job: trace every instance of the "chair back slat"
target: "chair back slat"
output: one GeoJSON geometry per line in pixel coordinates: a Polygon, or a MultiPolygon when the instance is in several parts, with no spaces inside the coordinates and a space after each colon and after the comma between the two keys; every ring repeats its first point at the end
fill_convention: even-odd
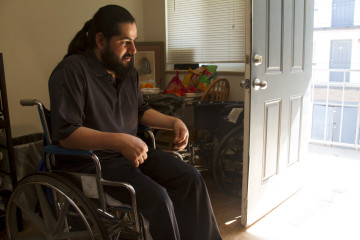
{"type": "Polygon", "coordinates": [[[205,90],[203,95],[200,100],[200,102],[224,102],[228,100],[230,86],[229,81],[225,78],[218,78],[213,81],[205,90]]]}

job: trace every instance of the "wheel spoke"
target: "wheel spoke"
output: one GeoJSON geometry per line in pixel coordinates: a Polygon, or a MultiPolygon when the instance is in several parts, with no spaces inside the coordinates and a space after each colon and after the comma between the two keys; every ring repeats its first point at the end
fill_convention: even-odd
{"type": "Polygon", "coordinates": [[[16,200],[14,199],[13,201],[18,208],[20,208],[20,209],[24,215],[28,217],[28,219],[31,219],[34,225],[38,227],[38,229],[42,231],[45,235],[46,233],[46,231],[45,231],[47,228],[44,221],[38,214],[34,212],[34,209],[29,208],[27,204],[21,204],[16,200]]]}
{"type": "Polygon", "coordinates": [[[55,227],[56,222],[52,209],[41,185],[37,184],[38,185],[35,185],[36,190],[40,205],[43,217],[44,217],[45,224],[47,225],[49,229],[53,228],[54,225],[55,227]]]}
{"type": "Polygon", "coordinates": [[[54,174],[46,173],[34,173],[24,178],[19,182],[10,198],[8,206],[7,224],[11,239],[20,240],[45,240],[49,239],[60,240],[70,239],[83,240],[95,239],[100,240],[105,239],[105,231],[100,220],[85,196],[82,195],[78,188],[69,181],[62,177],[54,174]],[[57,198],[53,200],[52,198],[48,200],[47,195],[47,191],[51,191],[57,198]],[[23,223],[24,229],[18,228],[20,221],[23,223]],[[20,210],[22,214],[22,218],[15,214],[20,210]]]}
{"type": "Polygon", "coordinates": [[[75,216],[76,212],[80,214],[76,208],[72,208],[72,205],[64,195],[60,195],[58,201],[61,205],[58,207],[59,211],[58,222],[57,220],[56,226],[53,233],[51,237],[51,239],[90,239],[94,238],[90,231],[91,227],[92,226],[87,226],[86,222],[81,222],[83,223],[82,227],[84,227],[89,230],[86,231],[82,229],[80,230],[69,229],[65,230],[65,222],[70,216],[70,218],[75,216]]]}
{"type": "Polygon", "coordinates": [[[232,151],[232,153],[235,153],[237,151],[238,147],[239,146],[233,146],[230,148],[226,150],[228,151],[232,151]]]}
{"type": "Polygon", "coordinates": [[[214,160],[215,164],[214,175],[216,181],[224,190],[226,192],[234,196],[238,197],[241,195],[242,179],[242,145],[243,143],[241,135],[243,130],[239,128],[231,132],[223,138],[219,146],[216,156],[214,160]]]}
{"type": "Polygon", "coordinates": [[[61,196],[60,202],[63,203],[61,207],[60,206],[56,206],[59,210],[59,214],[58,219],[55,226],[54,230],[55,234],[57,232],[62,232],[64,228],[65,220],[66,219],[68,210],[70,205],[69,200],[68,202],[64,196],[61,196]]]}

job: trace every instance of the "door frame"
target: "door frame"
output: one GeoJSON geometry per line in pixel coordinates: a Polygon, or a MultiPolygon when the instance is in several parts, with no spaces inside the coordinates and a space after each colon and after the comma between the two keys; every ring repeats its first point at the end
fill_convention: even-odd
{"type": "Polygon", "coordinates": [[[246,0],[245,7],[245,55],[245,84],[246,88],[244,88],[245,95],[244,102],[244,128],[243,159],[243,174],[242,189],[241,212],[241,225],[246,227],[247,221],[247,214],[245,214],[247,211],[247,203],[248,199],[247,195],[248,191],[248,184],[249,162],[249,157],[250,121],[250,95],[251,73],[252,35],[252,19],[253,13],[252,4],[252,0],[246,0]]]}

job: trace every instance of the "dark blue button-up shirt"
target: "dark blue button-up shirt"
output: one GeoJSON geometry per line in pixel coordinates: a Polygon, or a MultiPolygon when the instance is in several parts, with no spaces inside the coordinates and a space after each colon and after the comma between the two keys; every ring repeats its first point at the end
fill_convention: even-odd
{"type": "MultiPolygon", "coordinates": [[[[96,56],[93,51],[88,50],[82,55],[78,54],[72,55],[62,60],[54,70],[51,75],[49,82],[49,88],[51,112],[52,137],[54,141],[58,141],[67,137],[78,128],[82,126],[93,129],[105,132],[124,133],[135,135],[137,130],[139,120],[145,111],[150,108],[144,101],[139,86],[138,79],[138,75],[136,71],[131,72],[126,79],[116,79],[116,87],[112,82],[112,75],[108,73],[96,56]]],[[[120,154],[113,151],[96,151],[101,156],[106,158],[116,154],[120,154]]]]}

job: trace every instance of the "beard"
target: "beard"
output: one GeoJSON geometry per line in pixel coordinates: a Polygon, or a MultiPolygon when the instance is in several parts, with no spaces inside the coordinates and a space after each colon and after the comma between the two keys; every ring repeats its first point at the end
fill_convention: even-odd
{"type": "Polygon", "coordinates": [[[102,65],[108,70],[115,72],[116,76],[121,79],[125,78],[133,71],[134,67],[134,55],[132,54],[124,54],[124,55],[121,59],[110,49],[109,44],[108,44],[104,52],[101,53],[101,55],[102,65]],[[131,57],[131,60],[125,64],[121,61],[127,57],[131,57]]]}

